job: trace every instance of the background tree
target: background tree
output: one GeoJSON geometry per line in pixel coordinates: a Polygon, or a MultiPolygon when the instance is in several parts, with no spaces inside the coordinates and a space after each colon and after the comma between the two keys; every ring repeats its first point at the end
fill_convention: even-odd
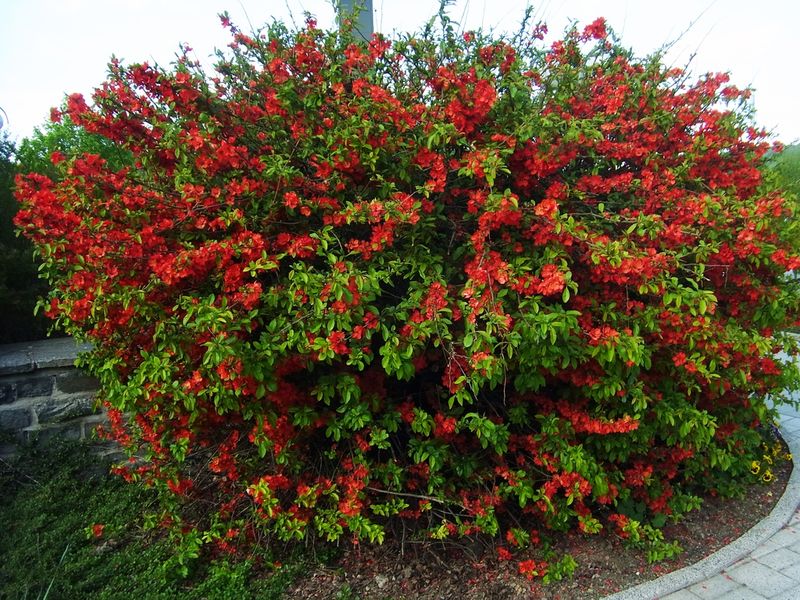
{"type": "Polygon", "coordinates": [[[776,158],[774,162],[774,167],[775,171],[778,175],[781,187],[800,196],[800,144],[795,144],[786,147],[776,158]]]}
{"type": "Polygon", "coordinates": [[[57,152],[68,158],[80,156],[86,153],[99,155],[106,160],[111,168],[119,169],[130,162],[130,153],[107,138],[89,132],[77,125],[66,115],[62,115],[60,110],[53,109],[51,119],[39,127],[35,128],[32,137],[23,139],[16,153],[21,172],[34,172],[57,178],[57,171],[52,161],[53,153],[57,152]]]}
{"type": "Polygon", "coordinates": [[[6,132],[0,136],[0,308],[0,343],[18,342],[44,338],[47,332],[48,322],[43,316],[33,316],[37,297],[47,293],[47,285],[38,279],[37,266],[33,259],[33,245],[26,239],[15,235],[12,219],[19,207],[13,196],[14,177],[17,171],[15,160],[15,145],[6,132]]]}
{"type": "Polygon", "coordinates": [[[26,239],[15,235],[12,219],[20,207],[13,196],[15,173],[39,173],[57,180],[58,174],[51,157],[56,153],[72,159],[89,153],[102,156],[112,168],[120,168],[130,161],[130,153],[108,139],[89,132],[72,122],[67,116],[61,117],[60,111],[54,110],[52,120],[35,129],[31,137],[23,139],[18,148],[5,132],[0,139],[0,307],[0,343],[19,342],[46,338],[51,322],[41,314],[34,315],[37,298],[47,295],[48,285],[38,278],[38,264],[33,255],[33,245],[26,239]]]}

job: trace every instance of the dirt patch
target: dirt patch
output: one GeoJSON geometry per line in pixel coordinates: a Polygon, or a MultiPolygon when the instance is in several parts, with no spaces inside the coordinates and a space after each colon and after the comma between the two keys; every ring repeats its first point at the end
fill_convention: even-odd
{"type": "Polygon", "coordinates": [[[389,542],[379,547],[349,548],[333,566],[317,568],[298,581],[285,595],[289,598],[361,600],[485,600],[510,599],[595,600],[697,562],[738,538],[767,515],[781,496],[791,472],[791,463],[784,462],[772,468],[776,478],[770,485],[754,485],[746,489],[743,497],[731,499],[713,497],[706,499],[701,509],[691,513],[680,523],[667,525],[663,530],[667,541],[677,540],[684,550],[677,558],[649,565],[643,552],[628,548],[615,535],[603,534],[591,536],[571,532],[557,540],[554,547],[557,554],[570,553],[579,564],[572,578],[546,585],[529,581],[517,572],[517,561],[540,557],[521,553],[508,562],[499,562],[493,549],[484,544],[427,546],[389,542]]]}

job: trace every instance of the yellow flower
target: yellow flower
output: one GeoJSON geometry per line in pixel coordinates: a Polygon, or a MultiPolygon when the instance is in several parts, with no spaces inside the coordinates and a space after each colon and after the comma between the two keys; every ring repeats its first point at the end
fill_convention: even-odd
{"type": "Polygon", "coordinates": [[[787,453],[784,455],[784,459],[788,461],[790,461],[793,459],[793,455],[791,453],[787,453]]]}
{"type": "Polygon", "coordinates": [[[764,483],[768,483],[774,479],[774,476],[771,470],[767,469],[762,476],[761,479],[764,483]]]}
{"type": "Polygon", "coordinates": [[[771,465],[773,464],[773,461],[771,456],[765,455],[763,457],[764,461],[771,465]]]}
{"type": "Polygon", "coordinates": [[[757,461],[752,461],[750,471],[755,475],[757,475],[760,471],[760,463],[757,461]]]}

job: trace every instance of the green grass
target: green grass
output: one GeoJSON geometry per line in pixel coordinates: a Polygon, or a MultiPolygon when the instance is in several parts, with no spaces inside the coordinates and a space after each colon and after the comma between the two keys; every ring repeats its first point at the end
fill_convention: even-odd
{"type": "Polygon", "coordinates": [[[62,444],[48,449],[28,448],[17,461],[0,461],[0,599],[64,600],[107,599],[131,599],[152,600],[180,598],[214,600],[262,599],[267,600],[282,598],[284,589],[306,568],[302,558],[288,564],[271,576],[260,576],[248,561],[233,565],[223,562],[194,565],[193,577],[187,581],[173,577],[161,566],[172,556],[168,540],[141,528],[144,515],[154,507],[154,498],[148,491],[104,475],[105,471],[82,445],[62,444]],[[100,540],[87,537],[86,528],[95,523],[105,524],[104,536],[100,540]]]}

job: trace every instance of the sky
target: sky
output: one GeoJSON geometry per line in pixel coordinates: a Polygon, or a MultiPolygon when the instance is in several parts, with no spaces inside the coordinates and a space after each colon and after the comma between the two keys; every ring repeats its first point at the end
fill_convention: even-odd
{"type": "MultiPolygon", "coordinates": [[[[254,29],[274,19],[302,24],[304,11],[313,13],[322,27],[334,27],[335,14],[330,0],[0,0],[0,113],[6,130],[17,140],[31,135],[34,127],[46,122],[51,107],[60,105],[65,95],[76,91],[88,96],[105,79],[106,67],[112,54],[127,63],[150,61],[166,66],[173,60],[180,43],[191,45],[198,59],[211,65],[214,48],[224,48],[230,39],[216,16],[225,10],[242,30],[254,29]]],[[[800,21],[800,3],[795,0],[668,0],[543,0],[531,2],[537,19],[547,23],[552,40],[572,22],[587,24],[602,15],[623,43],[642,57],[673,41],[665,61],[674,66],[686,66],[697,76],[709,72],[729,72],[735,85],[754,88],[756,122],[784,143],[800,142],[800,78],[795,64],[800,46],[796,29],[800,21]]],[[[478,28],[514,31],[523,15],[527,0],[455,0],[447,12],[465,30],[478,28]]],[[[388,35],[393,31],[415,31],[436,12],[439,0],[372,0],[375,29],[388,35]]]]}

